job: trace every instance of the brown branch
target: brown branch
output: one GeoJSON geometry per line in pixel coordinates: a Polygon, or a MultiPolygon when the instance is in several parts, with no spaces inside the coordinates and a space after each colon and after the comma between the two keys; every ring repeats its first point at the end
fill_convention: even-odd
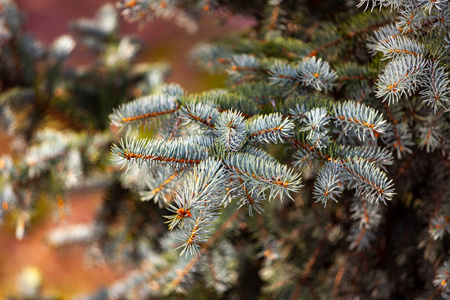
{"type": "Polygon", "coordinates": [[[193,114],[187,111],[186,110],[186,114],[190,117],[196,121],[197,121],[211,128],[215,128],[215,126],[214,125],[210,123],[210,120],[206,120],[199,118],[201,117],[196,116],[193,114]]]}
{"type": "Polygon", "coordinates": [[[241,71],[245,71],[250,72],[248,71],[255,72],[259,72],[267,74],[270,74],[270,71],[266,69],[254,67],[247,67],[241,66],[231,65],[231,70],[241,72],[241,71]]]}
{"type": "Polygon", "coordinates": [[[357,101],[357,102],[362,103],[363,99],[364,100],[366,96],[364,89],[361,89],[361,96],[357,101]]]}
{"type": "Polygon", "coordinates": [[[403,147],[402,142],[398,134],[397,127],[396,128],[397,121],[394,119],[392,114],[387,103],[383,101],[383,105],[386,110],[386,113],[388,118],[392,125],[394,134],[396,138],[397,142],[394,145],[395,149],[398,145],[400,150],[401,151],[403,152],[403,147]]]}
{"type": "Polygon", "coordinates": [[[309,152],[326,161],[328,161],[332,159],[331,157],[322,153],[318,151],[317,152],[315,147],[313,146],[305,142],[305,143],[302,142],[293,138],[289,138],[290,141],[295,148],[302,148],[309,151],[309,152]]]}
{"type": "Polygon", "coordinates": [[[343,277],[343,275],[346,269],[347,264],[346,263],[346,258],[345,260],[338,270],[338,271],[336,274],[332,290],[332,295],[335,297],[337,297],[339,293],[339,287],[343,277]]]}
{"type": "MultiPolygon", "coordinates": [[[[359,120],[355,118],[346,117],[344,116],[340,116],[336,114],[336,119],[345,120],[349,122],[352,122],[360,125],[364,125],[367,129],[371,130],[374,134],[376,136],[380,135],[382,132],[377,131],[374,127],[376,126],[373,124],[371,124],[362,120],[359,120]]],[[[333,119],[335,118],[333,117],[332,117],[333,119]]]]}
{"type": "Polygon", "coordinates": [[[440,293],[440,289],[438,288],[437,287],[431,296],[430,294],[430,298],[429,296],[428,300],[432,300],[440,293]]]}
{"type": "Polygon", "coordinates": [[[253,206],[255,202],[253,198],[251,196],[251,194],[250,194],[245,186],[244,181],[243,182],[242,178],[238,177],[240,184],[241,184],[247,199],[249,203],[249,205],[252,205],[253,206]]]}
{"type": "Polygon", "coordinates": [[[360,243],[361,243],[362,239],[364,236],[366,232],[367,228],[365,227],[364,226],[361,230],[361,232],[359,234],[355,243],[356,247],[359,247],[360,243]]]}
{"type": "Polygon", "coordinates": [[[126,160],[135,159],[154,160],[166,162],[184,163],[191,164],[197,164],[201,162],[203,160],[193,159],[188,159],[169,157],[163,156],[157,155],[159,156],[151,155],[146,155],[130,152],[126,150],[123,155],[123,159],[124,158],[128,159],[126,160]]]}
{"type": "Polygon", "coordinates": [[[344,161],[342,161],[341,165],[345,170],[354,176],[358,178],[362,181],[368,184],[374,188],[375,189],[376,189],[379,195],[384,193],[386,191],[380,186],[378,186],[373,182],[369,180],[360,173],[357,172],[352,170],[346,165],[344,161]]]}
{"type": "Polygon", "coordinates": [[[253,133],[251,133],[251,136],[254,137],[258,135],[264,134],[270,132],[280,131],[281,132],[283,128],[283,126],[280,126],[276,127],[263,130],[253,133]]]}
{"type": "Polygon", "coordinates": [[[184,169],[182,169],[178,172],[175,172],[169,177],[161,184],[155,189],[150,192],[153,194],[155,194],[162,190],[162,189],[176,178],[184,169]]]}
{"type": "Polygon", "coordinates": [[[215,243],[217,239],[221,237],[223,234],[233,223],[241,214],[242,210],[238,210],[233,213],[227,221],[223,223],[219,229],[215,233],[206,243],[201,246],[200,253],[199,255],[191,259],[190,261],[183,270],[179,272],[177,277],[173,281],[169,283],[168,287],[169,285],[173,290],[179,285],[184,278],[195,265],[198,261],[201,255],[202,255],[215,243]]]}
{"type": "Polygon", "coordinates": [[[272,178],[267,178],[261,175],[258,175],[253,173],[249,173],[243,170],[237,168],[237,167],[225,164],[224,165],[225,167],[238,173],[244,175],[254,178],[257,180],[265,181],[266,182],[276,185],[287,187],[288,183],[285,179],[284,181],[277,179],[272,178]]]}
{"type": "Polygon", "coordinates": [[[275,76],[276,76],[283,79],[288,79],[294,81],[296,81],[297,78],[296,77],[280,74],[275,74],[271,71],[269,71],[269,74],[275,76]]]}
{"type": "Polygon", "coordinates": [[[171,133],[169,139],[168,137],[168,141],[172,140],[175,136],[176,135],[181,124],[181,118],[179,118],[174,126],[174,127],[171,133]]]}
{"type": "Polygon", "coordinates": [[[345,40],[353,38],[355,36],[371,31],[388,24],[391,23],[390,20],[389,22],[385,22],[380,24],[368,26],[359,30],[350,32],[342,36],[323,45],[317,48],[306,55],[306,57],[310,57],[315,56],[320,52],[321,52],[345,40]]]}
{"type": "Polygon", "coordinates": [[[122,118],[122,121],[125,122],[130,122],[142,119],[154,117],[167,114],[173,113],[177,111],[179,109],[177,108],[174,109],[165,111],[156,112],[152,112],[136,116],[126,118],[122,118]]]}
{"type": "Polygon", "coordinates": [[[419,151],[416,151],[408,160],[404,161],[404,162],[398,170],[393,179],[395,183],[405,172],[410,166],[415,159],[419,154],[419,151]]]}
{"type": "Polygon", "coordinates": [[[270,30],[275,29],[276,27],[276,22],[277,22],[280,10],[280,5],[276,5],[273,10],[271,15],[270,22],[267,26],[267,29],[270,30]]]}
{"type": "Polygon", "coordinates": [[[37,107],[43,111],[47,112],[47,113],[68,126],[74,130],[78,132],[80,131],[87,130],[87,127],[83,124],[71,118],[45,101],[44,101],[38,97],[36,99],[36,103],[37,107]]]}
{"type": "Polygon", "coordinates": [[[295,300],[299,298],[300,297],[298,297],[301,291],[303,283],[307,278],[311,272],[313,267],[317,261],[317,259],[328,237],[328,236],[327,232],[322,238],[319,243],[314,250],[308,261],[304,271],[300,277],[299,280],[291,297],[291,300],[295,300]]]}

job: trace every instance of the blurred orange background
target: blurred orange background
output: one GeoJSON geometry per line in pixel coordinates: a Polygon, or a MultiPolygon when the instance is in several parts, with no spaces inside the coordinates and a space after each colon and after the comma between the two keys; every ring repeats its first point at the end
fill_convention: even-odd
{"type": "MultiPolygon", "coordinates": [[[[79,245],[56,249],[46,243],[46,237],[51,230],[67,224],[89,224],[102,202],[103,190],[72,191],[70,199],[63,199],[68,212],[63,223],[57,213],[56,198],[42,200],[35,214],[33,224],[27,228],[25,238],[21,241],[16,240],[12,224],[5,223],[0,230],[0,299],[17,294],[17,277],[26,267],[31,266],[38,268],[43,279],[43,293],[47,296],[54,296],[66,299],[76,295],[91,293],[123,277],[128,270],[114,268],[105,264],[93,266],[85,262],[85,246],[79,245]]],[[[251,20],[238,16],[231,17],[224,25],[216,24],[212,16],[205,16],[201,19],[198,32],[191,34],[179,27],[169,20],[158,20],[140,27],[137,23],[130,24],[121,19],[121,31],[123,35],[130,35],[138,37],[146,45],[139,57],[140,61],[153,62],[165,61],[171,65],[171,74],[167,81],[178,83],[190,93],[208,89],[224,87],[225,76],[212,76],[193,67],[187,60],[190,51],[198,42],[207,42],[246,29],[253,24],[251,20]]],[[[24,13],[26,19],[24,29],[45,45],[50,45],[57,36],[70,33],[67,23],[81,17],[93,18],[99,7],[108,2],[97,0],[21,0],[16,1],[20,10],[24,13]]],[[[68,64],[74,67],[92,63],[92,56],[78,45],[68,64]]],[[[9,139],[4,133],[0,131],[0,154],[10,154],[9,139]]]]}

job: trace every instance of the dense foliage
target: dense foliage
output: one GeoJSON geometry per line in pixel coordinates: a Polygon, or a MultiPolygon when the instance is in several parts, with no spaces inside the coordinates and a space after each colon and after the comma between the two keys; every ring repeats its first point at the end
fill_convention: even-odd
{"type": "MultiPolygon", "coordinates": [[[[177,84],[163,84],[165,66],[129,67],[140,45],[129,38],[119,38],[116,11],[110,6],[103,7],[94,20],[82,19],[72,24],[72,29],[99,58],[97,67],[75,72],[64,68],[64,62],[74,45],[73,38],[62,36],[47,50],[20,31],[20,18],[13,3],[5,0],[3,14],[0,112],[6,129],[14,133],[16,146],[26,150],[23,157],[2,158],[2,213],[15,211],[18,237],[22,239],[34,200],[43,193],[59,194],[67,192],[85,178],[100,178],[110,186],[94,226],[80,235],[92,241],[92,250],[113,264],[128,262],[138,267],[124,279],[86,299],[176,297],[180,293],[190,298],[288,299],[307,298],[345,298],[380,299],[450,297],[450,205],[449,198],[450,142],[449,121],[450,3],[446,1],[267,1],[165,1],[122,1],[117,5],[126,19],[145,23],[155,17],[172,17],[189,30],[196,30],[198,18],[209,13],[220,19],[237,12],[256,19],[256,26],[244,35],[200,46],[191,55],[193,62],[212,73],[228,73],[227,88],[190,94],[177,84]],[[108,123],[120,129],[123,136],[111,146],[112,158],[122,169],[105,167],[110,158],[104,151],[113,140],[108,123]],[[60,127],[52,127],[42,116],[49,114],[72,131],[62,134],[60,127]],[[137,86],[144,96],[128,102],[137,86]],[[345,8],[345,14],[334,13],[345,8]]],[[[80,240],[78,231],[66,232],[55,244],[80,240]]]]}

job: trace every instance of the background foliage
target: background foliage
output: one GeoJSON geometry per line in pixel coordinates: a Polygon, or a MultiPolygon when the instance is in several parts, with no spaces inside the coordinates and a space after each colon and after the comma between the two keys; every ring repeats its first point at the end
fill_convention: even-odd
{"type": "MultiPolygon", "coordinates": [[[[290,298],[426,298],[449,295],[449,163],[448,80],[450,5],[447,1],[253,1],[122,1],[116,4],[123,18],[146,25],[152,18],[169,17],[190,31],[196,31],[200,17],[209,13],[222,20],[237,12],[256,19],[255,27],[244,34],[199,47],[190,56],[201,69],[228,75],[227,88],[190,94],[176,84],[163,84],[169,66],[134,63],[142,44],[137,40],[119,35],[118,14],[112,5],[104,5],[94,19],[80,19],[70,25],[79,42],[95,54],[95,64],[83,69],[67,68],[65,62],[75,45],[74,38],[65,34],[47,48],[21,30],[21,16],[14,2],[4,0],[1,18],[1,126],[12,136],[18,155],[1,157],[1,214],[16,223],[16,238],[22,239],[39,197],[64,195],[79,185],[94,182],[106,186],[105,199],[93,225],[86,227],[72,227],[53,232],[49,239],[55,246],[89,242],[89,259],[117,265],[131,265],[134,270],[110,286],[82,298],[91,299],[124,298],[211,298],[266,299],[290,298]],[[121,129],[122,138],[110,132],[110,124],[121,129]],[[334,13],[345,8],[346,14],[334,13]],[[123,166],[112,164],[111,158],[123,166]]],[[[23,281],[23,296],[42,296],[39,289],[23,281]]]]}

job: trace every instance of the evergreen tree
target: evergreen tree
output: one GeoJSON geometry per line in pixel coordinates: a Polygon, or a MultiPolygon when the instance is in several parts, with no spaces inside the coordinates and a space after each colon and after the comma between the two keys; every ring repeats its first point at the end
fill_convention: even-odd
{"type": "Polygon", "coordinates": [[[198,66],[214,73],[228,73],[227,88],[190,94],[177,84],[162,85],[165,68],[154,68],[143,73],[127,68],[137,51],[138,43],[118,36],[115,11],[109,5],[102,8],[95,20],[80,20],[71,27],[99,57],[100,67],[82,73],[65,71],[62,66],[74,43],[67,35],[57,40],[49,49],[35,50],[38,46],[20,31],[19,16],[13,3],[4,0],[1,75],[4,89],[0,102],[2,115],[9,130],[20,131],[27,155],[21,159],[2,158],[2,206],[5,212],[16,207],[19,239],[34,199],[51,180],[65,182],[51,190],[61,193],[75,184],[74,178],[89,176],[85,171],[101,169],[107,156],[101,150],[113,139],[107,130],[109,123],[121,129],[122,138],[111,146],[112,157],[123,169],[108,178],[109,189],[91,236],[94,245],[110,263],[133,262],[139,267],[126,278],[86,299],[176,297],[180,292],[189,298],[292,299],[357,297],[375,299],[450,297],[449,118],[450,4],[447,0],[358,1],[203,1],[126,0],[117,5],[127,20],[143,22],[159,17],[174,17],[180,25],[194,31],[200,15],[212,13],[219,18],[238,12],[253,17],[258,23],[246,34],[199,47],[190,55],[198,66]],[[78,132],[63,136],[54,131],[36,132],[36,123],[42,122],[42,113],[51,113],[78,132]],[[33,122],[21,122],[16,113],[24,104],[32,106],[33,122]],[[141,85],[145,95],[130,102],[132,86],[141,85]],[[43,59],[47,65],[41,75],[32,64],[43,59]],[[55,92],[64,86],[64,97],[55,92]],[[75,108],[78,115],[66,115],[75,108]],[[90,128],[76,126],[88,123],[90,128]]]}

